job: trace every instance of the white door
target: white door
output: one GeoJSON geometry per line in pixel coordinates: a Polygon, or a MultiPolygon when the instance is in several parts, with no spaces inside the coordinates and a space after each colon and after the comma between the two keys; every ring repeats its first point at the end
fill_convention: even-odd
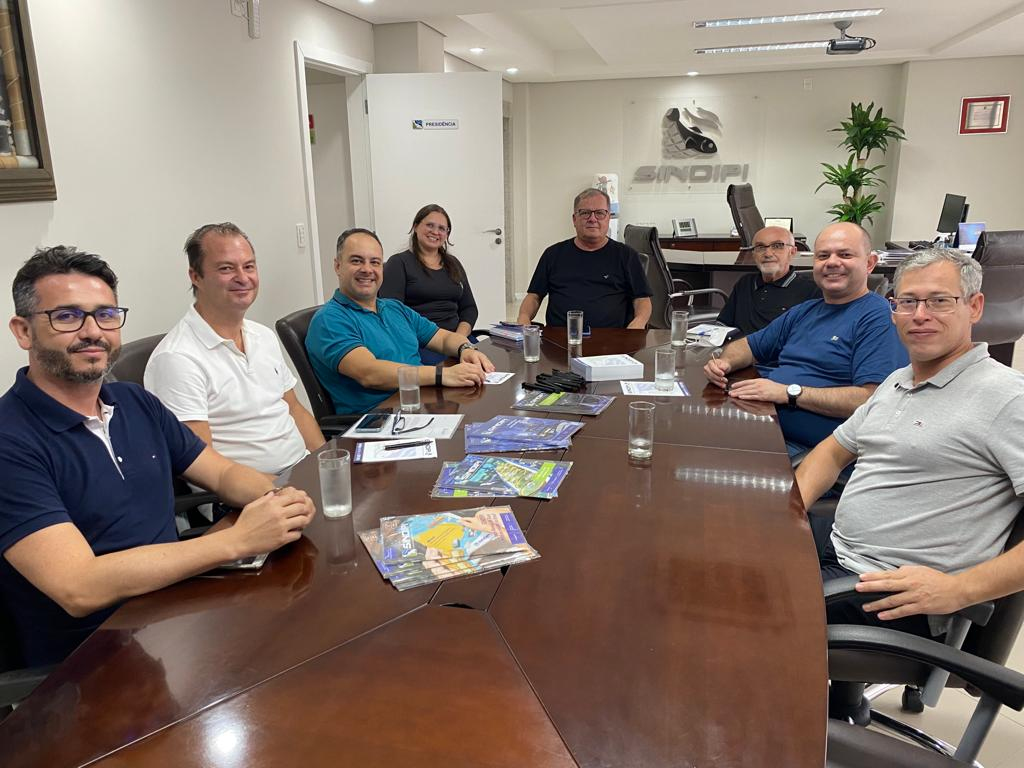
{"type": "Polygon", "coordinates": [[[446,209],[452,219],[451,252],[463,263],[479,309],[478,328],[506,318],[506,305],[504,239],[502,119],[502,86],[500,73],[470,73],[366,75],[366,82],[374,227],[384,246],[385,257],[408,248],[408,233],[415,213],[425,204],[436,203],[446,209]]]}

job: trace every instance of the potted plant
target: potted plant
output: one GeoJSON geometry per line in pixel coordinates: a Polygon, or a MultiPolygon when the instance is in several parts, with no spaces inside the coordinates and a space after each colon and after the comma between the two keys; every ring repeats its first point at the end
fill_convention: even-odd
{"type": "Polygon", "coordinates": [[[828,213],[834,216],[834,221],[850,221],[860,224],[866,220],[873,223],[872,215],[884,208],[884,203],[877,199],[876,194],[866,192],[866,188],[886,183],[877,174],[885,165],[868,166],[867,162],[872,152],[877,150],[883,155],[888,151],[890,141],[904,141],[907,135],[892,119],[883,115],[883,110],[880,106],[876,112],[873,101],[866,107],[860,103],[851,103],[850,117],[830,131],[843,133],[845,137],[839,146],[848,148],[850,154],[845,164],[832,165],[823,162],[825,180],[816,188],[815,192],[826,186],[834,186],[839,189],[842,199],[830,208],[828,213]]]}

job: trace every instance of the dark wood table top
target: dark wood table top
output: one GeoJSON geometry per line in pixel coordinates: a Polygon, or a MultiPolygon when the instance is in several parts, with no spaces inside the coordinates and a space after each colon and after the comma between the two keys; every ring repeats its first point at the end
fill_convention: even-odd
{"type": "MultiPolygon", "coordinates": [[[[631,463],[626,456],[625,396],[598,417],[581,417],[586,425],[565,453],[540,454],[575,462],[556,500],[513,499],[510,505],[542,559],[501,571],[398,592],[380,577],[353,531],[376,528],[380,516],[477,506],[493,500],[429,499],[441,462],[464,456],[462,436],[438,442],[440,459],[353,466],[354,515],[342,521],[316,517],[300,541],[273,554],[261,573],[197,578],[127,602],[0,725],[0,752],[4,766],[159,765],[372,765],[605,766],[752,765],[821,766],[825,749],[826,655],[823,602],[813,544],[771,406],[750,414],[702,383],[700,350],[678,352],[679,374],[694,396],[658,401],[655,454],[648,464],[631,463]]],[[[563,329],[546,329],[540,363],[524,364],[518,350],[486,341],[481,345],[499,368],[516,374],[510,382],[477,390],[423,388],[424,411],[464,414],[464,423],[510,412],[522,382],[569,362],[563,329]]],[[[583,353],[630,352],[653,369],[653,346],[668,342],[666,331],[595,330],[583,353]]],[[[315,457],[308,457],[293,471],[292,482],[320,499],[315,457]]],[[[613,382],[590,385],[596,391],[620,391],[613,382]]]]}

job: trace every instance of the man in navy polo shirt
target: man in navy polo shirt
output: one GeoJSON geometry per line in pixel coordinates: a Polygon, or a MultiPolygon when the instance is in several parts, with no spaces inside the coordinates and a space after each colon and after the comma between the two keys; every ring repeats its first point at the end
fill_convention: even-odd
{"type": "Polygon", "coordinates": [[[0,595],[15,621],[26,664],[54,663],[67,655],[125,599],[163,587],[232,560],[270,551],[298,538],[316,510],[305,493],[289,488],[275,494],[266,475],[231,462],[206,446],[151,395],[135,384],[102,382],[120,350],[120,331],[128,310],[117,305],[117,278],[105,262],[93,255],[60,246],[39,251],[17,272],[13,287],[15,314],[9,325],[19,345],[28,352],[29,365],[18,372],[14,385],[0,400],[0,580],[0,595]],[[179,474],[243,509],[235,525],[217,533],[178,543],[174,523],[172,477],[179,474]]]}
{"type": "Polygon", "coordinates": [[[419,386],[472,387],[482,385],[486,374],[495,370],[491,360],[474,348],[466,336],[442,329],[397,300],[377,296],[383,277],[383,249],[375,233],[362,227],[345,230],[339,237],[334,265],[340,287],[311,320],[305,342],[315,374],[330,394],[337,413],[360,413],[370,410],[396,391],[398,368],[412,365],[419,368],[419,386]],[[420,347],[458,359],[459,363],[449,367],[420,365],[420,347]]]}
{"type": "Polygon", "coordinates": [[[867,289],[867,277],[878,261],[866,232],[855,223],[843,222],[826,227],[815,241],[814,279],[825,298],[807,301],[787,311],[762,330],[726,345],[721,358],[711,360],[704,368],[707,378],[738,399],[771,402],[777,404],[780,424],[791,455],[802,454],[828,436],[868,398],[880,382],[909,359],[893,325],[887,300],[867,289]],[[727,373],[755,364],[777,362],[777,366],[766,372],[766,377],[729,383],[727,373]]]}

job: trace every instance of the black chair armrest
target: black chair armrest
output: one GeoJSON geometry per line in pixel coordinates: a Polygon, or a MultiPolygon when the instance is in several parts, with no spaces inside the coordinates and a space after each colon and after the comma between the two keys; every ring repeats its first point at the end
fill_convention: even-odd
{"type": "Polygon", "coordinates": [[[365,414],[335,414],[323,416],[319,420],[319,425],[323,431],[330,431],[333,433],[340,433],[345,431],[359,420],[365,414]]]}
{"type": "Polygon", "coordinates": [[[185,514],[192,509],[203,504],[211,504],[217,502],[218,498],[216,494],[209,492],[201,491],[192,493],[177,495],[174,498],[174,509],[176,515],[185,514]]]}
{"type": "Polygon", "coordinates": [[[0,708],[14,705],[25,699],[50,673],[57,665],[49,665],[10,671],[0,673],[0,708]]]}
{"type": "Polygon", "coordinates": [[[957,676],[999,702],[1018,711],[1024,709],[1024,675],[988,660],[980,658],[938,642],[894,630],[879,627],[850,625],[832,625],[827,628],[828,650],[848,650],[880,653],[938,667],[957,676]]]}
{"type": "Polygon", "coordinates": [[[479,329],[475,328],[471,330],[470,335],[475,337],[484,336],[490,337],[491,333],[490,329],[479,329]]]}
{"type": "MultiPolygon", "coordinates": [[[[859,592],[855,590],[855,585],[860,581],[859,577],[854,575],[830,580],[824,583],[825,605],[841,601],[850,601],[860,605],[893,594],[889,592],[859,592]]],[[[951,615],[961,616],[980,626],[985,626],[991,617],[995,607],[993,601],[986,601],[981,603],[963,608],[951,615]]]]}

